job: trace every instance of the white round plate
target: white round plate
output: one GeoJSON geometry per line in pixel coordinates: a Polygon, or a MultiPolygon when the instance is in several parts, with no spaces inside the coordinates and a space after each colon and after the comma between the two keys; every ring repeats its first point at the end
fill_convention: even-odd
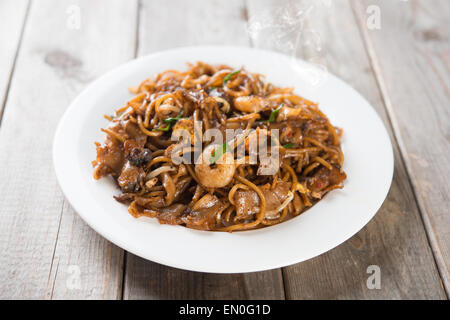
{"type": "Polygon", "coordinates": [[[346,83],[303,62],[278,53],[242,47],[225,47],[199,46],[171,50],[146,56],[125,64],[108,73],[92,83],[74,100],[59,123],[54,140],[53,155],[57,178],[65,195],[75,210],[90,226],[107,239],[126,250],[149,260],[173,267],[196,271],[220,273],[234,273],[258,271],[281,267],[307,260],[323,253],[337,246],[359,231],[375,214],[382,204],[389,190],[393,173],[393,154],[390,140],[382,121],[366,100],[346,83]],[[268,81],[278,86],[293,86],[296,93],[318,103],[320,108],[330,119],[331,123],[344,129],[342,145],[345,158],[344,169],[348,177],[342,190],[334,190],[312,208],[299,216],[283,223],[258,230],[231,233],[200,231],[178,226],[160,225],[156,219],[144,218],[135,219],[128,213],[126,205],[116,202],[112,197],[120,192],[110,177],[94,181],[91,163],[96,157],[94,141],[102,142],[104,137],[100,130],[108,122],[102,117],[123,105],[132,97],[127,88],[138,84],[143,80],[167,69],[186,70],[186,62],[202,61],[213,64],[227,64],[236,68],[243,66],[249,71],[265,74],[268,81]]]}

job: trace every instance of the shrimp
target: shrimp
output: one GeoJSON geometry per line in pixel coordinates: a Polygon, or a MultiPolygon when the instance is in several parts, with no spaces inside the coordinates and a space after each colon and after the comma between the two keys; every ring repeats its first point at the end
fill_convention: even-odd
{"type": "Polygon", "coordinates": [[[235,172],[236,166],[234,159],[233,154],[229,152],[225,152],[213,165],[210,161],[213,152],[218,152],[217,150],[221,148],[221,145],[213,144],[215,145],[210,145],[205,148],[198,162],[195,166],[195,172],[199,181],[204,187],[211,188],[221,188],[229,184],[232,180],[235,172]]]}
{"type": "Polygon", "coordinates": [[[293,119],[293,120],[297,119],[301,116],[302,112],[302,109],[300,108],[293,108],[285,106],[283,106],[279,111],[276,121],[279,122],[286,120],[293,119]]]}
{"type": "Polygon", "coordinates": [[[257,113],[264,109],[268,104],[266,100],[263,98],[256,96],[240,96],[242,97],[237,97],[234,101],[234,107],[238,110],[242,112],[251,113],[257,113]]]}

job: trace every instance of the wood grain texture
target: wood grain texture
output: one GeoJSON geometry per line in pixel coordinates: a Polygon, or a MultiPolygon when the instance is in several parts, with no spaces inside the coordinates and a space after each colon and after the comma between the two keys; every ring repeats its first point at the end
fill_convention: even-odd
{"type": "MultiPolygon", "coordinates": [[[[143,1],[140,18],[139,56],[159,50],[180,46],[200,44],[223,44],[248,45],[248,38],[246,32],[246,20],[245,5],[243,1],[236,0],[224,2],[220,1],[189,1],[178,0],[169,2],[153,1],[143,1]]],[[[263,272],[248,274],[222,275],[184,271],[168,267],[141,259],[131,254],[127,254],[126,270],[124,288],[124,299],[284,299],[282,275],[280,269],[263,272]]]]}
{"type": "Polygon", "coordinates": [[[120,298],[121,291],[123,251],[102,238],[80,221],[65,201],[54,176],[51,152],[52,140],[57,123],[68,104],[88,83],[109,69],[133,57],[135,44],[136,2],[110,1],[107,7],[102,2],[82,1],[47,1],[32,2],[19,53],[0,132],[0,215],[2,219],[0,226],[0,297],[24,299],[75,298],[120,298]],[[69,16],[77,13],[80,8],[80,25],[68,24],[69,16]]]}
{"type": "Polygon", "coordinates": [[[155,51],[159,51],[182,46],[192,46],[205,44],[214,45],[249,45],[246,29],[246,8],[244,0],[232,0],[224,2],[219,0],[204,1],[200,0],[185,1],[177,0],[166,1],[162,0],[141,0],[139,36],[139,48],[138,55],[144,55],[155,51]]]}
{"type": "Polygon", "coordinates": [[[1,45],[0,56],[0,122],[1,124],[2,113],[6,98],[17,52],[19,45],[29,2],[28,0],[5,0],[0,2],[0,41],[1,45]]]}
{"type": "Polygon", "coordinates": [[[373,220],[360,232],[342,245],[316,258],[287,268],[258,273],[227,275],[197,273],[166,267],[126,253],[91,230],[74,212],[61,193],[54,176],[51,157],[52,139],[56,125],[69,103],[90,81],[119,64],[139,55],[180,46],[204,44],[220,44],[268,46],[287,52],[292,49],[286,41],[291,35],[273,37],[270,25],[260,39],[247,37],[246,21],[263,8],[270,19],[280,14],[284,1],[261,0],[203,1],[164,0],[142,1],[138,15],[138,0],[101,2],[84,0],[34,1],[27,10],[28,1],[2,0],[0,4],[0,118],[5,104],[0,133],[0,299],[121,299],[159,299],[350,299],[446,299],[441,277],[449,293],[449,185],[445,178],[449,175],[449,30],[446,25],[450,5],[447,0],[423,1],[388,1],[376,0],[352,1],[353,12],[347,0],[323,1],[303,0],[298,2],[310,11],[303,22],[307,30],[297,51],[304,58],[327,65],[328,69],[352,85],[367,98],[384,120],[394,146],[395,162],[394,180],[387,199],[373,220]],[[368,30],[366,26],[366,6],[374,4],[381,8],[381,30],[368,30]],[[378,265],[381,270],[381,289],[369,290],[366,285],[369,265],[378,265]],[[81,11],[80,29],[68,28],[68,17],[77,6],[81,11]],[[321,51],[314,50],[318,35],[321,51]]]}
{"type": "Polygon", "coordinates": [[[280,270],[232,275],[194,272],[181,270],[165,266],[148,261],[128,253],[127,255],[126,272],[124,299],[238,299],[242,300],[247,299],[284,299],[284,294],[280,270]]]}
{"type": "Polygon", "coordinates": [[[355,13],[359,20],[363,36],[375,71],[403,158],[406,164],[433,250],[447,293],[450,294],[450,203],[449,199],[450,187],[448,180],[450,173],[450,59],[450,30],[448,26],[450,11],[450,2],[445,0],[427,1],[353,1],[355,13]],[[367,13],[366,9],[369,4],[379,6],[381,15],[381,29],[369,30],[366,26],[367,13]]]}
{"type": "MultiPolygon", "coordinates": [[[[393,142],[395,158],[395,170],[393,182],[389,195],[373,220],[361,231],[346,242],[334,249],[316,258],[283,269],[286,297],[288,299],[439,299],[445,296],[414,198],[412,190],[394,138],[378,87],[353,14],[348,1],[332,1],[330,6],[317,2],[309,8],[303,22],[304,30],[300,38],[302,44],[314,41],[320,51],[312,50],[311,46],[300,48],[296,51],[305,59],[326,64],[328,70],[340,77],[362,93],[375,108],[384,121],[393,142]],[[366,271],[370,265],[378,265],[381,270],[381,288],[369,290],[366,285],[369,275],[366,271]]],[[[261,4],[260,1],[249,1],[249,12],[250,20],[261,4]]]]}

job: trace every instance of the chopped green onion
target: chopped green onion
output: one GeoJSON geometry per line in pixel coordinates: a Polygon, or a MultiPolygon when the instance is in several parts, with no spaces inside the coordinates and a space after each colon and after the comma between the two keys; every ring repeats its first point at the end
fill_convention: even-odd
{"type": "Polygon", "coordinates": [[[262,120],[258,122],[260,125],[267,122],[271,123],[275,122],[277,117],[279,113],[279,111],[283,106],[284,105],[283,103],[279,105],[279,107],[272,111],[270,115],[268,120],[262,120]]]}
{"type": "Polygon", "coordinates": [[[172,125],[170,122],[166,127],[161,128],[161,127],[155,128],[151,131],[165,131],[163,132],[169,131],[172,125]]]}
{"type": "Polygon", "coordinates": [[[279,107],[272,111],[270,115],[268,120],[262,120],[258,122],[260,125],[267,122],[271,123],[275,122],[278,115],[279,111],[283,106],[283,102],[279,107]]]}
{"type": "Polygon", "coordinates": [[[275,122],[278,115],[280,109],[282,108],[283,104],[280,104],[280,106],[271,112],[270,117],[269,116],[268,122],[272,123],[275,122]]]}
{"type": "Polygon", "coordinates": [[[234,71],[233,71],[226,76],[223,80],[223,84],[224,86],[226,85],[228,81],[230,81],[233,76],[241,72],[241,70],[239,69],[234,71]]]}
{"type": "Polygon", "coordinates": [[[222,145],[222,146],[217,148],[213,150],[212,154],[209,160],[211,165],[212,164],[213,164],[219,159],[227,152],[231,152],[231,149],[227,142],[222,145]]]}
{"type": "Polygon", "coordinates": [[[183,116],[184,110],[180,110],[182,111],[177,115],[178,116],[174,118],[170,118],[164,119],[164,121],[165,123],[172,124],[176,122],[181,119],[182,114],[183,116]]]}
{"type": "Polygon", "coordinates": [[[289,144],[285,144],[284,143],[283,148],[288,149],[293,147],[294,145],[294,143],[287,143],[289,144]]]}
{"type": "Polygon", "coordinates": [[[173,124],[180,120],[182,115],[183,115],[184,110],[180,110],[182,111],[176,116],[178,117],[173,118],[169,118],[162,120],[169,125],[165,126],[167,127],[160,128],[162,127],[155,128],[151,131],[162,131],[166,132],[170,130],[173,124]]]}
{"type": "Polygon", "coordinates": [[[208,91],[212,91],[218,88],[214,86],[211,86],[207,88],[208,91]]]}

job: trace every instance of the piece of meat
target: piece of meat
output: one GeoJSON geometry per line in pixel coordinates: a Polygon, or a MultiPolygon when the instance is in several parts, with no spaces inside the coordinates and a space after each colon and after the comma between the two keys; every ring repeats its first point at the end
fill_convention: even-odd
{"type": "Polygon", "coordinates": [[[117,181],[123,192],[138,192],[141,188],[141,183],[143,179],[144,173],[142,169],[132,165],[130,161],[127,161],[124,166],[120,175],[117,180],[117,181]]]}
{"type": "Polygon", "coordinates": [[[195,229],[210,230],[214,227],[215,223],[215,219],[216,215],[220,213],[225,209],[225,205],[215,196],[208,193],[198,200],[190,210],[189,214],[181,218],[184,223],[186,223],[186,226],[195,229]]]}
{"type": "Polygon", "coordinates": [[[308,188],[313,192],[319,192],[330,186],[340,185],[346,178],[346,174],[342,171],[335,167],[330,170],[324,167],[322,167],[309,179],[308,188]]]}
{"type": "MultiPolygon", "coordinates": [[[[107,135],[104,145],[97,144],[97,158],[95,162],[96,168],[93,178],[98,179],[109,174],[110,174],[116,178],[120,175],[126,159],[124,152],[124,145],[118,140],[107,135]]],[[[147,141],[147,136],[141,132],[137,125],[128,120],[126,121],[113,121],[107,128],[125,138],[131,138],[138,147],[143,147],[147,141]]],[[[133,160],[136,156],[135,154],[132,158],[133,160]]]]}
{"type": "MultiPolygon", "coordinates": [[[[176,225],[182,223],[181,219],[180,221],[180,216],[182,215],[186,208],[186,206],[182,204],[173,204],[173,205],[155,210],[156,214],[156,218],[157,217],[160,224],[165,224],[176,225]]],[[[144,209],[144,213],[147,213],[148,209],[144,209]]]]}
{"type": "Polygon", "coordinates": [[[190,183],[192,180],[193,179],[189,176],[179,179],[176,183],[175,200],[178,200],[180,196],[184,193],[190,184],[190,183]]]}
{"type": "Polygon", "coordinates": [[[117,201],[121,203],[128,204],[135,199],[135,195],[131,193],[124,193],[116,196],[113,196],[113,198],[117,201]]]}
{"type": "Polygon", "coordinates": [[[160,209],[158,215],[158,219],[161,224],[169,224],[173,225],[182,223],[181,222],[180,217],[182,215],[186,208],[186,206],[182,204],[174,204],[170,206],[163,208],[160,209]]]}
{"type": "Polygon", "coordinates": [[[94,174],[94,178],[98,179],[109,174],[111,174],[116,177],[119,176],[125,160],[121,148],[120,144],[116,141],[107,136],[106,140],[104,145],[96,144],[97,156],[95,163],[97,167],[96,168],[94,174]]]}
{"type": "Polygon", "coordinates": [[[237,190],[234,195],[234,200],[236,208],[236,215],[239,220],[243,220],[250,219],[255,213],[259,212],[260,199],[258,195],[255,191],[251,190],[237,190]]]}
{"type": "Polygon", "coordinates": [[[275,187],[271,189],[263,189],[262,191],[265,197],[266,203],[266,208],[265,219],[274,219],[280,217],[280,212],[276,211],[288,197],[290,188],[290,183],[282,181],[278,181],[275,187]]]}
{"type": "MultiPolygon", "coordinates": [[[[274,188],[264,186],[260,188],[265,198],[266,204],[266,209],[265,218],[270,219],[277,218],[280,214],[280,212],[274,211],[287,199],[291,184],[283,181],[278,181],[274,188]]],[[[258,194],[252,190],[240,190],[235,193],[234,198],[236,209],[236,214],[239,220],[245,220],[251,218],[255,214],[259,213],[260,209],[260,200],[258,194]]]]}
{"type": "Polygon", "coordinates": [[[136,204],[142,207],[147,208],[161,208],[165,207],[165,202],[163,197],[153,197],[147,198],[145,197],[135,196],[135,200],[136,204]]]}
{"type": "Polygon", "coordinates": [[[186,208],[186,205],[180,204],[174,204],[167,207],[161,208],[149,207],[149,208],[138,205],[136,207],[137,212],[129,212],[136,217],[144,216],[152,218],[157,218],[160,224],[166,224],[175,225],[183,223],[180,219],[186,208]]]}

